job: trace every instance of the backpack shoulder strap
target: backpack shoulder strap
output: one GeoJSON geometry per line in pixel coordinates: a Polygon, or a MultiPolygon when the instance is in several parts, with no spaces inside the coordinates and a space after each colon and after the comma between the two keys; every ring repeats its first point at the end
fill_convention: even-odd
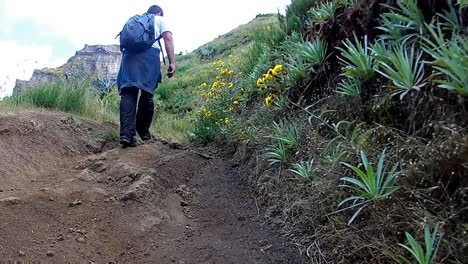
{"type": "Polygon", "coordinates": [[[160,48],[161,54],[162,52],[163,62],[165,66],[166,64],[164,53],[161,45],[160,39],[162,38],[162,35],[160,35],[157,39],[158,44],[160,48]]]}

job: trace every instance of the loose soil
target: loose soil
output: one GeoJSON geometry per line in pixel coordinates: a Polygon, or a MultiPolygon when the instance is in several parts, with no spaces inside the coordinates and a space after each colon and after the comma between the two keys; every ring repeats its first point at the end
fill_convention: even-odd
{"type": "Polygon", "coordinates": [[[0,117],[0,263],[46,262],[51,263],[306,263],[305,258],[276,231],[262,221],[261,210],[243,182],[243,176],[237,162],[223,158],[215,152],[158,140],[131,148],[122,149],[116,142],[107,139],[117,127],[111,124],[98,124],[66,114],[51,112],[27,112],[0,117]]]}

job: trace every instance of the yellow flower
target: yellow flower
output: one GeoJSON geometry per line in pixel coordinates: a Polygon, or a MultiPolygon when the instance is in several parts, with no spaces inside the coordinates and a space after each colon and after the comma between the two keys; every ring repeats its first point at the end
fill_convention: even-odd
{"type": "Polygon", "coordinates": [[[272,94],[269,95],[269,96],[265,98],[265,103],[267,107],[271,106],[271,105],[274,101],[276,97],[276,95],[272,94]]]}
{"type": "Polygon", "coordinates": [[[277,73],[281,71],[283,67],[281,64],[279,64],[275,66],[273,70],[273,71],[277,72],[277,73]]]}
{"type": "Polygon", "coordinates": [[[236,99],[235,101],[233,101],[234,106],[235,105],[239,105],[239,103],[236,99]]]}
{"type": "Polygon", "coordinates": [[[265,82],[272,78],[273,76],[268,73],[267,74],[263,74],[263,79],[265,82]]]}
{"type": "Polygon", "coordinates": [[[268,90],[268,87],[265,85],[261,85],[263,86],[259,87],[259,90],[262,92],[264,92],[268,90]]]}
{"type": "Polygon", "coordinates": [[[230,123],[229,122],[229,118],[227,117],[225,117],[224,122],[226,124],[230,123]]]}
{"type": "Polygon", "coordinates": [[[205,114],[207,117],[211,117],[212,116],[212,112],[211,111],[207,111],[209,112],[205,112],[207,113],[205,114]]]}
{"type": "Polygon", "coordinates": [[[231,75],[235,74],[234,73],[234,71],[233,70],[229,70],[228,74],[231,75]]]}
{"type": "Polygon", "coordinates": [[[228,88],[232,88],[234,84],[232,82],[228,84],[228,88]]]}
{"type": "Polygon", "coordinates": [[[229,109],[229,111],[233,111],[235,109],[231,106],[229,109]]]}
{"type": "Polygon", "coordinates": [[[262,78],[258,78],[257,82],[257,86],[260,88],[263,84],[264,80],[262,78]]]}

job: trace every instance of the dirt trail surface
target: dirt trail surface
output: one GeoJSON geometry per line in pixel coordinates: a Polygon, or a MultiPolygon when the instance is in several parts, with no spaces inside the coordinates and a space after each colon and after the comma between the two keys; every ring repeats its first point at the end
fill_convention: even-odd
{"type": "Polygon", "coordinates": [[[297,251],[268,226],[263,225],[255,201],[242,182],[236,166],[214,154],[167,142],[157,141],[125,149],[101,138],[117,127],[110,124],[94,124],[66,114],[49,112],[29,112],[0,117],[0,263],[34,261],[44,263],[305,263],[297,251]]]}

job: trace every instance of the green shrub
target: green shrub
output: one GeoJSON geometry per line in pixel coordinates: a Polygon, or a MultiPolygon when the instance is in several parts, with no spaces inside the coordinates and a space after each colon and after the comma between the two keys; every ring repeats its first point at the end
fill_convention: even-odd
{"type": "Polygon", "coordinates": [[[329,1],[331,2],[327,2],[323,3],[317,7],[315,7],[311,9],[307,12],[308,16],[310,16],[312,23],[319,24],[326,22],[329,20],[335,19],[335,14],[337,7],[336,3],[329,1]]]}
{"type": "Polygon", "coordinates": [[[432,38],[424,37],[421,38],[423,43],[423,50],[432,56],[434,60],[431,63],[436,71],[435,72],[432,77],[438,85],[438,87],[456,92],[464,96],[468,96],[468,75],[466,70],[468,67],[468,41],[466,37],[456,34],[449,40],[445,40],[440,24],[436,28],[429,26],[428,29],[432,38]]]}
{"type": "Polygon", "coordinates": [[[387,6],[391,11],[381,15],[382,25],[377,28],[385,32],[380,37],[385,40],[390,42],[392,44],[401,44],[417,37],[416,36],[425,34],[426,32],[424,17],[420,9],[418,8],[416,0],[398,0],[397,3],[398,7],[387,6]]]}
{"type": "Polygon", "coordinates": [[[354,195],[343,200],[338,206],[342,205],[349,202],[353,204],[343,210],[359,207],[355,212],[348,222],[350,225],[360,213],[370,202],[390,196],[392,194],[400,188],[395,185],[396,176],[400,173],[396,171],[399,163],[396,163],[388,173],[384,167],[385,155],[385,149],[381,155],[377,166],[376,171],[368,161],[365,152],[361,150],[361,160],[364,167],[364,171],[353,165],[346,163],[341,163],[351,169],[358,177],[358,179],[349,177],[344,177],[340,179],[345,183],[339,186],[354,190],[354,195]]]}
{"type": "Polygon", "coordinates": [[[413,44],[409,49],[402,43],[401,43],[388,52],[387,57],[384,61],[378,61],[380,68],[376,71],[392,82],[395,88],[391,95],[393,96],[400,95],[400,100],[410,92],[414,90],[418,91],[425,86],[424,77],[425,70],[424,72],[425,65],[422,60],[422,51],[417,51],[413,44]]]}
{"type": "Polygon", "coordinates": [[[365,81],[369,80],[374,77],[376,67],[376,63],[374,58],[372,55],[372,50],[369,45],[368,40],[366,35],[364,37],[363,45],[360,44],[358,39],[356,35],[354,35],[354,44],[347,38],[343,43],[345,48],[337,47],[341,52],[341,57],[338,58],[344,64],[343,71],[343,75],[350,77],[354,77],[359,78],[365,81]]]}
{"type": "Polygon", "coordinates": [[[314,173],[318,170],[317,169],[313,167],[314,160],[310,159],[309,161],[302,161],[292,164],[293,168],[289,170],[292,172],[303,179],[307,181],[309,181],[313,180],[314,173]]]}
{"type": "MultiPolygon", "coordinates": [[[[436,225],[432,233],[428,225],[426,225],[424,229],[424,241],[425,249],[417,242],[411,234],[405,232],[406,237],[409,243],[409,246],[401,244],[398,244],[409,252],[414,258],[418,264],[429,264],[433,263],[436,256],[439,245],[441,241],[441,236],[440,232],[439,225],[436,225]]],[[[412,262],[405,257],[401,256],[402,259],[405,264],[411,264],[412,262]]]]}
{"type": "Polygon", "coordinates": [[[306,41],[301,43],[297,43],[294,45],[297,56],[312,66],[317,65],[323,64],[326,58],[327,48],[327,44],[318,37],[310,41],[306,41]]]}
{"type": "Polygon", "coordinates": [[[338,85],[338,88],[337,93],[344,95],[346,95],[352,97],[359,97],[361,93],[361,81],[355,78],[345,78],[347,79],[343,79],[338,85]]]}

